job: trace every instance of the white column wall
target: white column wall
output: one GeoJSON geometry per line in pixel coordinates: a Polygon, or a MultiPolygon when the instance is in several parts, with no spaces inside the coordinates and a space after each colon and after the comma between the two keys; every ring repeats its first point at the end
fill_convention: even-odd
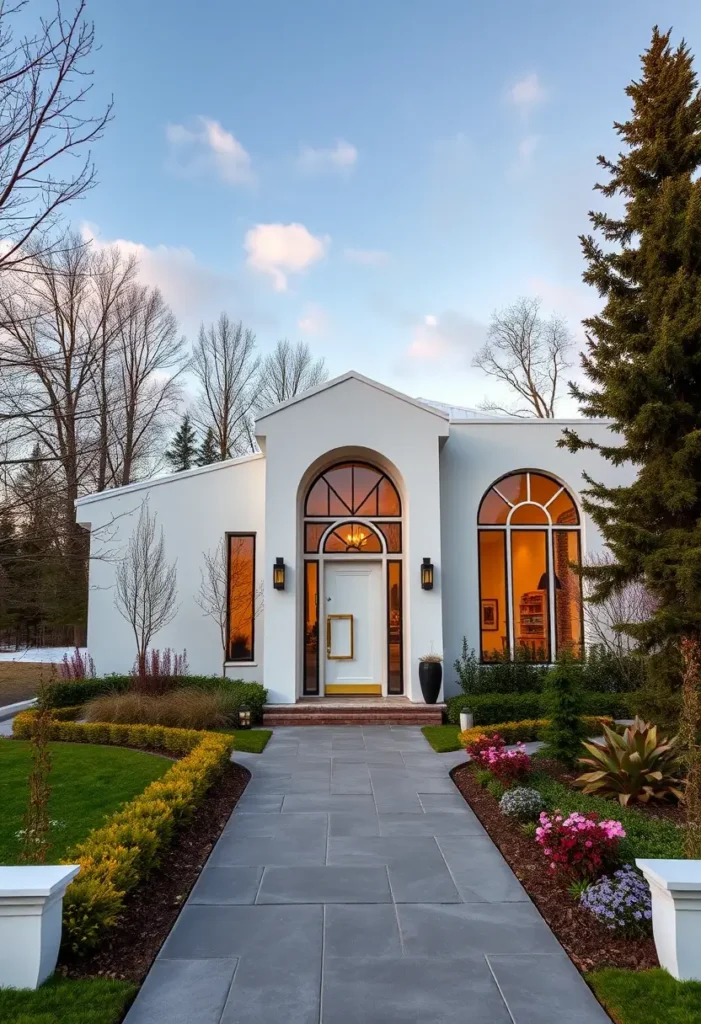
{"type": "MultiPolygon", "coordinates": [[[[137,523],[142,503],[147,498],[151,514],[157,515],[157,529],[164,528],[166,558],[177,561],[178,611],[174,619],[155,636],[152,646],[161,649],[169,647],[180,653],[186,647],[191,674],[222,674],[222,652],[218,625],[205,615],[194,600],[201,581],[204,551],[214,551],[227,532],[256,533],[256,585],[261,587],[267,562],[264,533],[265,483],[264,457],[254,456],[126,487],[79,501],[77,509],[78,522],[91,525],[91,549],[88,629],[88,647],[99,674],[130,671],[135,661],[135,641],[130,625],[121,617],[114,604],[116,566],[137,523]]],[[[254,622],[254,663],[231,663],[226,672],[228,677],[263,682],[264,635],[262,611],[254,622]]]]}
{"type": "Polygon", "coordinates": [[[439,440],[447,435],[448,425],[444,418],[352,377],[262,418],[256,427],[266,453],[266,518],[265,615],[266,619],[265,680],[271,702],[294,703],[301,689],[300,673],[302,558],[298,529],[301,516],[300,501],[312,467],[347,457],[351,451],[371,462],[377,453],[381,467],[392,471],[403,499],[404,531],[404,678],[406,695],[413,701],[422,701],[418,680],[418,657],[426,652],[442,650],[439,440]],[[434,561],[436,582],[432,592],[420,589],[420,562],[424,556],[434,561]],[[286,588],[283,593],[272,588],[272,567],[275,557],[283,557],[286,565],[286,588]]]}
{"type": "MultiPolygon", "coordinates": [[[[480,620],[477,533],[477,514],[482,497],[491,484],[505,474],[525,469],[538,470],[556,477],[566,484],[576,501],[585,484],[582,474],[586,470],[595,480],[614,485],[631,481],[635,474],[630,466],[614,467],[595,452],[585,451],[574,454],[556,446],[565,425],[572,425],[585,437],[611,445],[615,440],[605,423],[579,420],[571,423],[542,420],[502,421],[451,423],[449,439],[441,451],[441,507],[443,558],[443,620],[445,647],[444,685],[448,696],[460,691],[453,665],[461,650],[463,635],[477,652],[480,648],[480,620]]],[[[582,556],[602,551],[604,546],[599,530],[587,515],[582,516],[582,556]]]]}

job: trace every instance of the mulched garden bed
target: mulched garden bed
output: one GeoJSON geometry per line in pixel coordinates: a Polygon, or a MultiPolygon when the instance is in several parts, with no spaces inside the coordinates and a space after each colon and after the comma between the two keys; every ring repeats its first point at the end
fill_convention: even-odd
{"type": "MultiPolygon", "coordinates": [[[[453,771],[453,779],[458,789],[471,807],[574,963],[581,972],[588,972],[607,967],[641,970],[659,966],[653,938],[639,939],[619,938],[595,920],[590,913],[580,908],[569,893],[567,883],[549,874],[543,853],[533,838],[524,835],[519,824],[501,813],[497,800],[476,782],[471,765],[461,765],[453,771]]],[[[538,768],[545,767],[545,763],[540,761],[538,768]]]]}
{"type": "Polygon", "coordinates": [[[99,976],[141,983],[174,923],[204,865],[250,778],[250,772],[239,765],[230,762],[221,776],[212,786],[188,823],[176,833],[172,844],[163,854],[159,867],[136,889],[127,896],[125,913],[104,943],[92,954],[78,961],[61,955],[57,972],[67,977],[82,978],[99,976]]]}

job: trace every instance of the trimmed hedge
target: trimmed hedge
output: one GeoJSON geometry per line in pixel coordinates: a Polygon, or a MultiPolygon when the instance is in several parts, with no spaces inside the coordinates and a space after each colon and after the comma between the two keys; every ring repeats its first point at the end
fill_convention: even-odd
{"type": "MultiPolygon", "coordinates": [[[[508,744],[535,741],[541,739],[541,732],[550,724],[550,720],[542,718],[518,721],[495,723],[487,728],[479,726],[458,733],[458,740],[462,746],[486,734],[498,733],[508,744]]],[[[612,719],[603,716],[584,716],[584,722],[591,726],[593,731],[600,730],[603,725],[613,725],[612,719]]]]}
{"type": "MultiPolygon", "coordinates": [[[[91,679],[64,681],[53,683],[46,687],[42,695],[45,706],[53,708],[71,707],[84,704],[95,697],[112,692],[126,692],[134,678],[128,675],[110,675],[97,679],[91,679]]],[[[238,700],[238,705],[246,704],[251,708],[253,722],[262,722],[263,708],[267,700],[267,689],[258,683],[247,683],[240,680],[231,680],[216,676],[190,676],[173,677],[173,683],[180,687],[198,687],[204,689],[224,689],[238,700]]]]}
{"type": "MultiPolygon", "coordinates": [[[[476,725],[488,725],[502,721],[516,721],[541,718],[546,712],[544,694],[535,692],[528,693],[498,693],[471,695],[462,694],[449,698],[446,703],[448,721],[452,724],[459,724],[460,711],[472,711],[476,725]]],[[[595,692],[583,693],[586,714],[592,716],[602,716],[614,718],[632,718],[628,694],[615,694],[595,692]]]]}
{"type": "MultiPolygon", "coordinates": [[[[229,761],[234,742],[230,735],[160,727],[63,722],[54,720],[50,727],[50,740],[131,746],[185,756],[155,782],[109,818],[102,827],[91,832],[87,839],[70,851],[64,863],[81,863],[81,873],[67,889],[63,906],[63,940],[73,953],[83,953],[96,946],[108,930],[115,925],[123,908],[125,895],[145,879],[157,863],[161,850],[169,844],[174,830],[190,816],[205,793],[229,761]]],[[[23,712],[14,719],[13,734],[21,739],[31,736],[35,712],[23,712]]]]}

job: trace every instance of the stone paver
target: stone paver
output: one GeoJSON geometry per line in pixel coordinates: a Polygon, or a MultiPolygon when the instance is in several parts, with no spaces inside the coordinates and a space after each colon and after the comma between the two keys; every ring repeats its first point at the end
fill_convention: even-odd
{"type": "Polygon", "coordinates": [[[472,1024],[604,1024],[609,1021],[477,819],[453,785],[448,771],[465,757],[460,753],[434,755],[417,727],[280,727],[262,755],[236,755],[254,774],[127,1017],[126,1024],[176,1024],[192,1020],[208,1024],[267,1024],[275,1019],[298,1024],[446,1024],[461,1021],[472,1024]]]}

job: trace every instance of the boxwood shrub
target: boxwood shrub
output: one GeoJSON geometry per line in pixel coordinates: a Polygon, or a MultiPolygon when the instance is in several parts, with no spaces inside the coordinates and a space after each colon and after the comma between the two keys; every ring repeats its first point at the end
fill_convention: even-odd
{"type": "MultiPolygon", "coordinates": [[[[547,711],[544,705],[544,694],[536,692],[522,693],[461,694],[447,699],[447,716],[450,723],[459,724],[460,711],[470,711],[474,715],[474,725],[486,725],[506,721],[516,721],[546,717],[547,711]]],[[[591,692],[586,692],[584,696],[585,714],[593,716],[598,715],[615,718],[625,718],[632,717],[628,694],[591,692]]]]}
{"type": "MultiPolygon", "coordinates": [[[[126,692],[132,681],[132,676],[114,674],[96,679],[90,679],[63,681],[50,684],[43,692],[42,698],[47,706],[53,708],[72,707],[85,704],[92,698],[111,692],[126,692]]],[[[172,678],[174,686],[199,687],[205,689],[225,688],[237,701],[238,705],[246,704],[250,707],[253,721],[257,723],[262,722],[263,708],[267,699],[267,689],[258,683],[246,683],[241,680],[225,679],[219,676],[207,676],[185,675],[172,678]]]]}

